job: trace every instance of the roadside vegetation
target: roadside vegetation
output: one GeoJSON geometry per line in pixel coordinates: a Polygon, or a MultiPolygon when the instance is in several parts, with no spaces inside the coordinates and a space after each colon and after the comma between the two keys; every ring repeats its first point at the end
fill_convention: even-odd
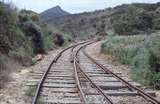
{"type": "Polygon", "coordinates": [[[14,66],[20,65],[27,66],[33,65],[35,63],[33,59],[33,57],[37,55],[38,54],[46,54],[48,50],[51,50],[57,47],[65,45],[70,39],[63,34],[58,33],[59,35],[57,36],[53,29],[51,29],[55,27],[51,27],[40,18],[38,14],[32,11],[24,10],[18,10],[14,5],[10,4],[5,4],[1,2],[0,3],[0,85],[2,85],[6,80],[10,72],[16,69],[14,66]],[[56,38],[59,36],[61,38],[56,38]],[[17,65],[14,64],[17,63],[17,65]]]}
{"type": "Polygon", "coordinates": [[[124,64],[129,65],[132,67],[131,76],[134,80],[139,82],[147,86],[150,86],[156,89],[160,89],[160,31],[159,33],[160,27],[160,3],[152,4],[138,4],[134,3],[136,4],[124,5],[118,6],[114,8],[114,13],[111,17],[110,20],[111,26],[114,32],[111,36],[108,36],[106,41],[102,46],[102,52],[108,54],[110,54],[116,58],[120,63],[124,64]]]}
{"type": "Polygon", "coordinates": [[[139,82],[143,84],[144,85],[150,86],[156,89],[160,89],[160,33],[154,33],[156,34],[152,34],[149,36],[145,35],[127,36],[118,36],[108,37],[107,41],[102,45],[102,52],[106,54],[110,54],[114,56],[120,63],[124,64],[129,65],[132,67],[131,76],[134,80],[139,82]]]}
{"type": "Polygon", "coordinates": [[[149,5],[137,4],[131,5],[127,7],[127,5],[123,5],[120,9],[120,7],[117,7],[118,10],[116,15],[113,16],[110,21],[111,21],[112,28],[113,28],[116,34],[121,35],[145,34],[149,34],[158,30],[160,30],[160,3],[155,4],[149,5]],[[123,9],[126,8],[128,9],[123,9]]]}

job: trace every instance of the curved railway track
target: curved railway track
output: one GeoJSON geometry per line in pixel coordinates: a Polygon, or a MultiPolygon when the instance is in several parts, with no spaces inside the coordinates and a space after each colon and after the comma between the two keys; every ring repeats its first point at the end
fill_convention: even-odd
{"type": "MultiPolygon", "coordinates": [[[[114,103],[110,100],[112,99],[109,99],[107,95],[103,92],[101,88],[94,83],[89,77],[88,75],[87,77],[87,73],[86,75],[81,68],[79,63],[79,59],[78,55],[79,51],[85,46],[93,43],[95,42],[90,42],[92,43],[89,43],[81,47],[75,52],[74,56],[71,57],[75,59],[72,59],[74,64],[73,63],[75,71],[75,76],[77,77],[76,80],[77,78],[77,83],[81,92],[81,95],[83,99],[83,103],[86,104],[92,103],[93,104],[99,104],[97,103],[104,104],[112,104],[114,103]],[[86,96],[85,91],[82,90],[83,87],[87,87],[85,86],[84,85],[80,83],[80,78],[83,78],[87,80],[85,81],[88,81],[95,89],[96,90],[103,96],[101,96],[103,100],[104,97],[104,100],[100,101],[96,100],[95,102],[91,102],[91,100],[87,99],[86,96]]],[[[93,95],[96,96],[98,95],[93,95]]],[[[93,96],[92,97],[93,99],[93,96]]]]}
{"type": "Polygon", "coordinates": [[[77,44],[69,47],[61,51],[53,60],[47,69],[43,74],[40,80],[36,89],[36,91],[32,101],[32,104],[37,104],[38,98],[40,94],[41,88],[42,90],[43,84],[44,82],[47,77],[48,74],[54,63],[56,63],[65,51],[66,51],[79,45],[86,43],[87,42],[84,42],[77,44]]]}
{"type": "Polygon", "coordinates": [[[130,83],[126,80],[123,79],[123,75],[120,74],[122,73],[115,73],[111,71],[103,65],[98,62],[89,55],[85,50],[86,46],[88,46],[96,42],[86,41],[88,42],[83,42],[69,47],[61,51],[53,60],[49,66],[46,71],[35,72],[32,74],[33,78],[32,82],[36,82],[36,84],[31,83],[30,85],[33,86],[37,85],[35,94],[34,95],[32,102],[32,104],[39,104],[39,99],[43,99],[41,100],[46,104],[116,104],[114,98],[113,100],[112,96],[120,96],[127,95],[129,94],[124,92],[126,91],[130,91],[132,96],[133,95],[145,97],[147,104],[153,103],[154,104],[160,104],[160,102],[152,96],[149,94],[153,94],[151,93],[145,92],[140,89],[138,85],[130,83]],[[120,90],[120,91],[123,90],[123,93],[116,93],[120,90]],[[93,66],[89,68],[88,65],[89,65],[93,66]]]}

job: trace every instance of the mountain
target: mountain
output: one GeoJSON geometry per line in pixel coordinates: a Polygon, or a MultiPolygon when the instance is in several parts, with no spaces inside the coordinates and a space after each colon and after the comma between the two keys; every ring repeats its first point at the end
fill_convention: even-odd
{"type": "Polygon", "coordinates": [[[56,21],[56,19],[58,19],[60,17],[67,16],[65,15],[69,15],[71,14],[63,10],[60,6],[55,6],[57,7],[54,7],[45,11],[40,14],[41,18],[42,18],[46,21],[56,21]]]}

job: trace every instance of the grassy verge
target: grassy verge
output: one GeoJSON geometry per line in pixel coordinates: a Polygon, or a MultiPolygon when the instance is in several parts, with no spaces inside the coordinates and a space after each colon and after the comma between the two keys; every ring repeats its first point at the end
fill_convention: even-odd
{"type": "Polygon", "coordinates": [[[135,80],[143,84],[143,85],[150,86],[157,89],[160,89],[160,35],[158,32],[157,34],[153,34],[149,36],[142,35],[132,36],[121,36],[109,37],[106,42],[102,45],[102,52],[105,53],[113,55],[120,63],[130,65],[132,68],[132,73],[131,77],[135,80]]]}

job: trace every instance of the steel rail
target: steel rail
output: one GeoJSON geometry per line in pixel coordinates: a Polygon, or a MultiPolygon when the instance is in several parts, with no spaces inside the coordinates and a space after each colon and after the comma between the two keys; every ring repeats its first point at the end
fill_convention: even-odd
{"type": "Polygon", "coordinates": [[[124,80],[124,79],[120,77],[111,71],[103,65],[99,63],[88,54],[85,50],[86,46],[83,50],[83,52],[85,55],[86,56],[94,63],[100,68],[103,69],[106,74],[110,74],[114,77],[116,78],[124,84],[129,88],[135,90],[143,97],[147,100],[154,104],[160,104],[160,100],[159,102],[157,99],[146,93],[144,91],[137,87],[124,80]]]}
{"type": "MultiPolygon", "coordinates": [[[[77,87],[80,95],[81,101],[82,99],[83,104],[88,104],[87,101],[87,100],[84,93],[82,89],[82,87],[80,83],[80,81],[78,75],[77,65],[76,64],[77,60],[76,60],[74,52],[73,53],[74,49],[79,45],[75,45],[77,46],[72,47],[71,52],[71,63],[73,63],[74,71],[76,81],[77,87]]],[[[86,41],[86,43],[87,43],[87,42],[86,41]]],[[[85,43],[84,42],[84,44],[85,44],[85,43]]]]}
{"type": "MultiPolygon", "coordinates": [[[[74,66],[76,67],[76,76],[78,77],[78,70],[77,69],[79,69],[80,71],[87,80],[98,90],[109,104],[113,104],[113,103],[108,96],[104,93],[102,89],[94,83],[82,69],[80,66],[79,61],[76,61],[79,59],[78,54],[82,48],[90,44],[92,44],[96,42],[96,41],[92,42],[91,42],[83,46],[82,46],[77,50],[75,55],[74,56],[74,66]],[[77,68],[77,67],[78,67],[79,68],[77,68]]],[[[76,79],[78,79],[78,83],[79,82],[79,78],[76,79]]],[[[83,97],[85,96],[84,94],[83,97]]],[[[87,103],[86,101],[85,104],[87,103]]],[[[80,86],[81,86],[81,85],[80,84],[80,86]]]]}
{"type": "MultiPolygon", "coordinates": [[[[32,104],[37,104],[38,98],[40,94],[40,92],[42,88],[42,86],[47,76],[47,75],[54,63],[56,63],[63,53],[69,49],[75,46],[75,45],[71,45],[73,46],[69,46],[69,47],[64,49],[58,54],[57,55],[52,61],[48,68],[47,69],[43,74],[39,82],[34,95],[32,102],[32,104]]],[[[83,42],[81,43],[76,44],[76,45],[84,43],[86,42],[83,42]]]]}
{"type": "Polygon", "coordinates": [[[71,63],[73,63],[74,59],[74,53],[73,52],[75,48],[79,45],[84,44],[88,42],[89,42],[91,41],[87,41],[83,42],[73,46],[71,49],[71,57],[70,55],[71,59],[71,63]]]}
{"type": "Polygon", "coordinates": [[[77,67],[76,63],[76,59],[74,59],[74,61],[73,66],[74,64],[75,77],[77,86],[80,92],[80,96],[83,103],[84,104],[88,104],[87,101],[87,100],[84,93],[82,89],[82,87],[80,83],[80,81],[78,75],[77,67]]]}
{"type": "Polygon", "coordinates": [[[108,95],[105,94],[101,88],[94,83],[82,69],[78,63],[76,62],[77,65],[80,71],[83,75],[84,77],[85,75],[85,77],[97,90],[102,94],[106,101],[110,104],[114,104],[108,96],[108,95]]]}

